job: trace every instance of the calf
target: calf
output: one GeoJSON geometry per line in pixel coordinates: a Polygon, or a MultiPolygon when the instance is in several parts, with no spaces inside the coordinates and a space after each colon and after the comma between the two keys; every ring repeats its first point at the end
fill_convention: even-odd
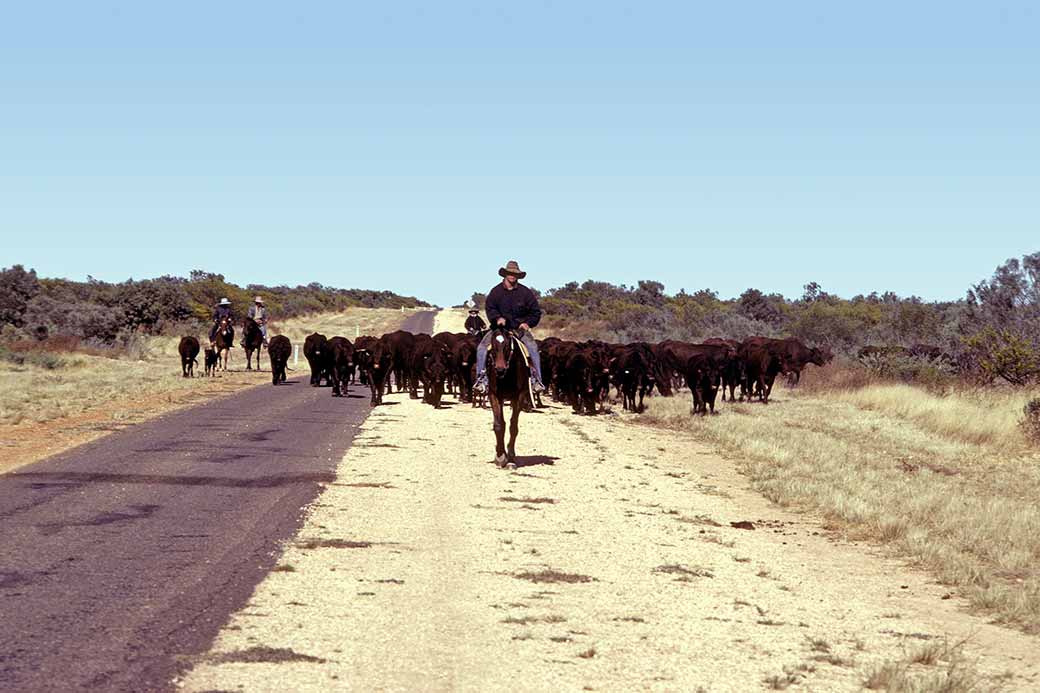
{"type": "Polygon", "coordinates": [[[219,355],[215,348],[207,347],[204,352],[204,374],[211,377],[215,375],[217,369],[219,364],[219,355]]]}
{"type": "Polygon", "coordinates": [[[193,336],[184,336],[180,341],[178,349],[182,365],[182,373],[183,377],[193,377],[194,373],[194,367],[197,366],[197,356],[200,350],[200,344],[197,338],[193,336]]]}
{"type": "Polygon", "coordinates": [[[346,395],[349,396],[349,388],[350,372],[353,368],[353,360],[354,348],[352,343],[347,338],[340,336],[335,336],[327,341],[326,356],[326,371],[332,386],[332,396],[337,397],[344,396],[344,389],[346,395]]]}
{"type": "Polygon", "coordinates": [[[292,346],[289,338],[283,335],[276,335],[271,338],[269,343],[268,350],[269,357],[272,375],[272,381],[275,386],[284,381],[285,383],[286,377],[287,362],[292,352],[292,346]]]}

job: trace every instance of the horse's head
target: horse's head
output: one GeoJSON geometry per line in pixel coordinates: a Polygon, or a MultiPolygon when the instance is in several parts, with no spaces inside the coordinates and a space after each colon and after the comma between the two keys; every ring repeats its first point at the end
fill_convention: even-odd
{"type": "Polygon", "coordinates": [[[508,369],[513,355],[513,340],[511,332],[501,327],[497,327],[492,332],[492,337],[490,342],[489,357],[498,377],[503,377],[508,369]]]}
{"type": "Polygon", "coordinates": [[[226,333],[229,331],[231,325],[231,321],[230,317],[225,317],[220,319],[220,324],[219,322],[221,332],[226,333]]]}

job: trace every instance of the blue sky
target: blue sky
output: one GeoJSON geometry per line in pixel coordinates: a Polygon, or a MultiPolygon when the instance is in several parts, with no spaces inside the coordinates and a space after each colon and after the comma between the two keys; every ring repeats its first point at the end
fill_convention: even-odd
{"type": "Polygon", "coordinates": [[[7,4],[0,18],[0,267],[22,262],[45,276],[121,280],[207,269],[240,283],[309,283],[394,290],[448,305],[494,284],[498,267],[514,257],[529,271],[528,284],[543,289],[586,278],[633,284],[640,279],[660,279],[670,292],[708,287],[730,297],[751,286],[796,297],[810,280],[841,296],[888,290],[935,299],[957,298],[1005,259],[1040,249],[1040,10],[1029,2],[820,2],[244,3],[43,2],[7,4]]]}

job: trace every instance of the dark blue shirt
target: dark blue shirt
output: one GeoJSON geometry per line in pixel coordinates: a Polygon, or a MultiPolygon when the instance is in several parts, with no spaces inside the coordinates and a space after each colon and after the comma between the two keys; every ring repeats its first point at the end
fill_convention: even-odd
{"type": "Polygon", "coordinates": [[[496,326],[498,318],[502,317],[506,319],[506,328],[511,329],[517,329],[522,322],[533,328],[539,323],[542,314],[535,294],[527,287],[518,283],[514,289],[508,291],[501,282],[489,291],[485,303],[487,317],[492,328],[496,326]]]}

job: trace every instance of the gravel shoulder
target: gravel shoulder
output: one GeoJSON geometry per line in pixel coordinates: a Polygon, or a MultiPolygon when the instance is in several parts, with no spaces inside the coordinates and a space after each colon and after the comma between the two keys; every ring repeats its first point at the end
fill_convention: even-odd
{"type": "Polygon", "coordinates": [[[842,543],[824,533],[815,517],[786,512],[747,488],[745,480],[711,449],[676,432],[629,426],[624,415],[577,417],[561,406],[521,416],[520,467],[514,474],[494,468],[490,412],[459,404],[438,411],[395,393],[371,414],[276,566],[180,684],[187,690],[578,690],[582,689],[755,690],[797,685],[800,690],[856,690],[885,665],[922,680],[957,674],[985,689],[1034,690],[1040,685],[1038,640],[967,615],[941,585],[864,545],[842,543]]]}

